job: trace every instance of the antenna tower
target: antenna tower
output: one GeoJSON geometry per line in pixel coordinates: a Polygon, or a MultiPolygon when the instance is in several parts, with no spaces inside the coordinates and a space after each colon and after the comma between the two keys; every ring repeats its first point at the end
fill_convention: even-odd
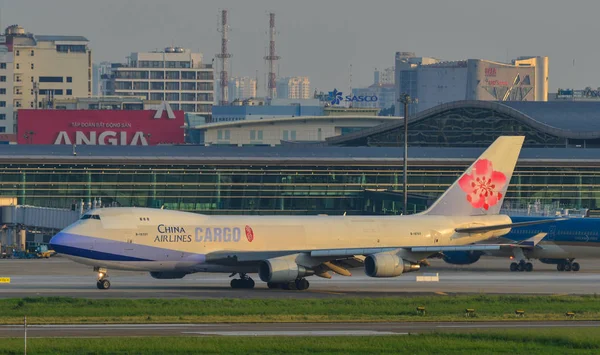
{"type": "Polygon", "coordinates": [[[268,86],[269,98],[272,99],[276,98],[276,83],[275,62],[280,59],[280,56],[277,56],[275,50],[275,36],[276,32],[275,27],[275,13],[269,13],[269,50],[268,55],[263,58],[269,63],[268,86]]]}
{"type": "Polygon", "coordinates": [[[220,59],[221,63],[220,80],[220,90],[221,92],[219,104],[221,105],[228,105],[229,102],[228,95],[228,59],[232,57],[232,54],[228,53],[228,47],[227,49],[229,28],[228,21],[228,10],[222,10],[221,15],[220,28],[217,30],[222,33],[221,46],[221,52],[215,56],[220,59]]]}

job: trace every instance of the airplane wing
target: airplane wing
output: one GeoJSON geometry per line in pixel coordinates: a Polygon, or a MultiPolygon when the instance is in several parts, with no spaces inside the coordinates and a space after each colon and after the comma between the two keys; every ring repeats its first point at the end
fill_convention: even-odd
{"type": "MultiPolygon", "coordinates": [[[[209,253],[206,257],[206,262],[227,265],[234,265],[242,263],[251,263],[282,256],[303,253],[315,258],[322,258],[325,260],[351,260],[355,265],[358,257],[384,252],[404,250],[409,253],[422,254],[432,254],[451,251],[494,251],[504,249],[533,249],[547,233],[540,233],[535,236],[522,242],[518,243],[484,244],[476,244],[445,246],[431,246],[397,247],[359,248],[329,249],[309,250],[294,250],[263,252],[231,251],[224,251],[209,253]]],[[[415,259],[422,259],[422,257],[418,257],[415,259]]]]}
{"type": "MultiPolygon", "coordinates": [[[[526,249],[534,247],[545,235],[545,233],[540,233],[532,238],[519,243],[487,244],[476,244],[441,246],[403,246],[360,248],[326,249],[317,249],[270,251],[221,251],[210,253],[206,255],[206,262],[225,265],[238,265],[241,263],[250,263],[257,262],[268,259],[287,255],[304,253],[312,257],[333,260],[369,255],[384,252],[403,250],[409,252],[422,254],[427,253],[437,253],[451,251],[490,251],[511,248],[522,248],[526,249]]],[[[549,223],[566,220],[566,218],[531,221],[507,224],[455,229],[456,233],[482,233],[497,230],[549,223]]]]}

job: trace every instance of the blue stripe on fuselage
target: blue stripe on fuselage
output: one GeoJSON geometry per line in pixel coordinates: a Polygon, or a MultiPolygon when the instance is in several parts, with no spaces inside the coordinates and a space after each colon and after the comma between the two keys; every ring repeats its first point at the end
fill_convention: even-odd
{"type": "MultiPolygon", "coordinates": [[[[593,243],[600,243],[600,218],[569,218],[565,220],[543,224],[516,228],[512,228],[511,232],[502,237],[516,241],[520,241],[528,239],[539,233],[549,233],[543,240],[548,241],[552,241],[558,243],[580,242],[593,243]]],[[[556,217],[534,217],[520,216],[511,218],[514,223],[553,219],[556,217]]]]}
{"type": "Polygon", "coordinates": [[[60,232],[52,238],[50,242],[51,247],[58,253],[96,260],[117,261],[188,261],[202,263],[205,261],[205,255],[178,251],[170,249],[125,242],[85,236],[63,232],[60,232]]]}

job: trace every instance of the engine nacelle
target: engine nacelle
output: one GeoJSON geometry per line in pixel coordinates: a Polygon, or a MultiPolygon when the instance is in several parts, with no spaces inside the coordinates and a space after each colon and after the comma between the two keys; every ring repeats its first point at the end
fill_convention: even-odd
{"type": "Polygon", "coordinates": [[[155,278],[156,279],[180,279],[187,275],[189,273],[181,272],[150,272],[151,277],[155,278]]]}
{"type": "Polygon", "coordinates": [[[457,265],[467,265],[472,264],[478,261],[483,254],[483,252],[477,251],[451,251],[449,252],[444,252],[443,259],[446,263],[457,265]]]}
{"type": "Polygon", "coordinates": [[[420,264],[413,264],[403,259],[396,254],[388,252],[383,252],[381,253],[373,254],[366,257],[364,262],[366,275],[372,277],[393,277],[398,276],[406,272],[416,271],[420,269],[420,264]]]}
{"type": "Polygon", "coordinates": [[[299,265],[292,259],[288,258],[273,258],[262,261],[259,266],[259,276],[262,281],[265,282],[279,283],[290,282],[305,276],[313,275],[314,271],[299,265]]]}

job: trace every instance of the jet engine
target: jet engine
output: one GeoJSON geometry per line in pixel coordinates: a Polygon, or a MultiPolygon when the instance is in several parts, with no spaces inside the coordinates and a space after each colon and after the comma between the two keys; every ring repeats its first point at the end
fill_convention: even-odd
{"type": "Polygon", "coordinates": [[[151,277],[155,278],[156,279],[180,279],[187,275],[189,273],[181,272],[150,272],[151,277]]]}
{"type": "Polygon", "coordinates": [[[366,257],[364,262],[366,275],[373,277],[393,277],[398,276],[406,272],[416,271],[420,269],[420,264],[414,264],[403,259],[396,254],[388,252],[383,252],[370,255],[366,257]]]}
{"type": "Polygon", "coordinates": [[[290,282],[302,277],[309,276],[314,274],[314,270],[308,269],[297,264],[293,259],[287,258],[273,258],[262,261],[259,266],[259,276],[262,281],[273,283],[281,283],[290,282]]]}
{"type": "Polygon", "coordinates": [[[448,252],[444,252],[443,256],[443,260],[447,263],[457,265],[467,265],[472,264],[478,261],[483,254],[482,252],[478,251],[452,251],[448,252]]]}

